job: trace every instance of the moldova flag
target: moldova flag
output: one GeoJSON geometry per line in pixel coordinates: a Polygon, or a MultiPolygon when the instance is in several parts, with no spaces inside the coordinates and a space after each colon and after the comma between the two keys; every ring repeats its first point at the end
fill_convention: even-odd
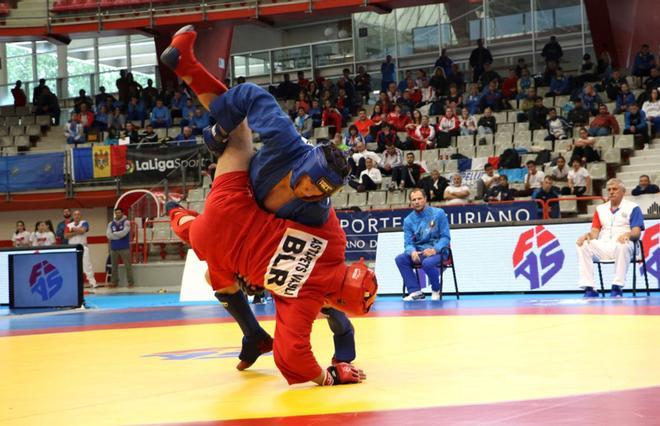
{"type": "Polygon", "coordinates": [[[99,178],[107,178],[124,175],[126,170],[126,160],[127,146],[122,146],[114,145],[112,146],[96,146],[89,148],[78,148],[73,150],[74,179],[77,181],[89,180],[99,178]]]}

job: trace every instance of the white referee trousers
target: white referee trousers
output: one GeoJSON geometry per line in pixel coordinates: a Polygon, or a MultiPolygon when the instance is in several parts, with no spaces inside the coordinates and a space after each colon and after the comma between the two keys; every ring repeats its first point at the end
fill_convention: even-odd
{"type": "Polygon", "coordinates": [[[91,287],[96,287],[96,281],[94,277],[93,265],[92,264],[89,249],[87,245],[83,245],[84,249],[82,259],[82,265],[83,271],[86,276],[89,283],[91,287]]]}
{"type": "Polygon", "coordinates": [[[578,258],[579,273],[578,284],[581,288],[595,286],[594,277],[594,259],[605,261],[614,261],[615,271],[615,276],[612,283],[613,285],[624,286],[627,272],[632,256],[633,243],[629,241],[624,244],[619,243],[615,241],[592,240],[584,242],[582,246],[576,246],[578,258]]]}

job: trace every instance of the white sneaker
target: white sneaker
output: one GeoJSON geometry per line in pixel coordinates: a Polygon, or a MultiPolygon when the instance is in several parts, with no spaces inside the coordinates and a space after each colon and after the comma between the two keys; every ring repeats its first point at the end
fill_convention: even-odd
{"type": "Polygon", "coordinates": [[[441,299],[441,292],[439,291],[432,291],[432,293],[431,300],[436,301],[442,300],[441,299]]]}
{"type": "Polygon", "coordinates": [[[411,293],[407,296],[403,298],[403,301],[414,301],[421,300],[425,299],[425,295],[420,291],[416,291],[416,292],[411,293]]]}

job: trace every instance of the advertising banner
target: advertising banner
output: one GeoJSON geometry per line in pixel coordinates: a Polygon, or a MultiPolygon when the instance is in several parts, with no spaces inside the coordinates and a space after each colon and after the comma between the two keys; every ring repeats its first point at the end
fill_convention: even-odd
{"type": "Polygon", "coordinates": [[[64,152],[60,153],[52,153],[9,156],[0,158],[0,192],[15,192],[37,190],[41,189],[64,188],[64,152]]]}
{"type": "MultiPolygon", "coordinates": [[[[374,260],[378,243],[378,232],[385,228],[403,226],[403,220],[413,210],[409,209],[396,209],[394,210],[379,210],[359,212],[342,211],[337,213],[341,225],[347,237],[347,246],[346,257],[350,262],[363,258],[367,260],[374,260]]],[[[525,221],[539,219],[538,204],[532,201],[525,201],[508,204],[481,204],[457,206],[447,206],[443,207],[449,219],[450,225],[478,223],[525,221]]]]}
{"type": "MultiPolygon", "coordinates": [[[[576,246],[576,239],[590,229],[590,222],[580,223],[464,228],[451,230],[451,245],[455,261],[459,290],[466,293],[478,292],[568,291],[577,289],[578,270],[576,246]]],[[[400,294],[402,286],[401,275],[394,261],[395,257],[403,251],[403,231],[379,233],[375,267],[381,294],[400,294]]],[[[650,288],[658,288],[660,277],[660,220],[645,220],[646,230],[642,235],[650,288]]],[[[614,273],[614,265],[602,265],[604,286],[609,291],[614,273]]],[[[450,272],[445,272],[445,291],[450,292],[454,289],[450,272]]],[[[638,289],[645,287],[640,264],[636,264],[638,289]]],[[[626,288],[630,289],[632,285],[632,265],[629,270],[626,288]]],[[[595,279],[598,284],[598,273],[596,268],[595,279]]]]}

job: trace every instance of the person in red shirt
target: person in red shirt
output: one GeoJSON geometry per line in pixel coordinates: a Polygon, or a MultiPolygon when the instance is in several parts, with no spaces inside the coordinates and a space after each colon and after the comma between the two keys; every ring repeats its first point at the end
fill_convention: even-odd
{"type": "Polygon", "coordinates": [[[80,113],[75,115],[75,119],[82,124],[85,131],[91,128],[94,121],[94,114],[90,111],[88,106],[85,102],[80,105],[80,113]]]}
{"type": "MultiPolygon", "coordinates": [[[[252,157],[252,136],[248,124],[244,121],[235,128],[230,130],[224,151],[218,160],[212,190],[206,201],[204,212],[200,214],[174,204],[167,207],[173,231],[191,246],[199,258],[208,262],[207,280],[220,299],[242,297],[241,284],[250,288],[265,288],[271,292],[276,306],[276,323],[273,351],[276,365],[289,384],[312,381],[320,385],[359,383],[367,377],[363,371],[349,363],[341,362],[322,370],[312,352],[310,338],[313,322],[325,304],[352,314],[363,314],[368,312],[375,298],[377,287],[374,274],[361,262],[347,267],[344,258],[346,238],[335,212],[331,208],[329,220],[321,226],[311,227],[289,220],[277,218],[259,207],[252,192],[248,171],[252,157]],[[256,228],[245,224],[260,224],[256,228]]],[[[304,182],[298,191],[315,195],[315,185],[311,181],[306,188],[304,182]]]]}
{"type": "Polygon", "coordinates": [[[422,121],[420,125],[416,126],[414,134],[411,138],[416,146],[416,149],[423,150],[428,148],[430,149],[434,147],[435,143],[436,132],[433,126],[429,125],[429,117],[425,115],[422,117],[422,121]]]}
{"type": "Polygon", "coordinates": [[[390,112],[387,116],[387,122],[395,132],[402,132],[406,131],[406,126],[411,122],[411,118],[407,114],[403,114],[401,110],[401,105],[396,104],[393,111],[390,112]]]}
{"type": "Polygon", "coordinates": [[[419,106],[421,103],[422,97],[422,93],[416,85],[414,80],[408,80],[407,83],[407,90],[409,90],[410,96],[410,100],[414,103],[415,107],[419,106]]]}
{"type": "Polygon", "coordinates": [[[380,92],[379,96],[379,100],[376,102],[376,106],[380,107],[381,111],[383,114],[387,114],[393,109],[393,105],[388,96],[386,92],[380,92]]]}
{"type": "Polygon", "coordinates": [[[300,88],[307,89],[309,86],[310,82],[304,76],[304,72],[302,71],[298,71],[297,74],[298,80],[298,84],[300,88]]]}
{"type": "Polygon", "coordinates": [[[10,90],[14,99],[14,107],[22,107],[26,105],[27,101],[26,95],[22,88],[22,80],[16,80],[15,87],[10,90]]]}
{"type": "Polygon", "coordinates": [[[336,132],[340,132],[342,128],[342,117],[340,113],[332,104],[330,100],[326,100],[324,104],[324,109],[322,115],[322,121],[321,125],[325,127],[326,126],[334,126],[336,132]]]}
{"type": "Polygon", "coordinates": [[[445,148],[451,146],[451,137],[460,135],[460,121],[454,113],[453,108],[449,107],[446,110],[445,115],[440,120],[437,126],[438,148],[445,148]]]}
{"type": "Polygon", "coordinates": [[[505,99],[512,99],[516,97],[517,93],[517,76],[514,68],[509,69],[509,76],[503,81],[502,88],[502,94],[505,99]]]}
{"type": "Polygon", "coordinates": [[[589,136],[606,136],[620,133],[620,127],[615,117],[608,112],[608,107],[604,104],[600,104],[598,108],[598,114],[594,118],[590,125],[589,132],[589,136]]]}
{"type": "Polygon", "coordinates": [[[370,127],[375,123],[370,119],[368,117],[366,111],[363,107],[358,110],[358,119],[354,123],[360,133],[363,137],[367,138],[370,131],[370,127]]]}

